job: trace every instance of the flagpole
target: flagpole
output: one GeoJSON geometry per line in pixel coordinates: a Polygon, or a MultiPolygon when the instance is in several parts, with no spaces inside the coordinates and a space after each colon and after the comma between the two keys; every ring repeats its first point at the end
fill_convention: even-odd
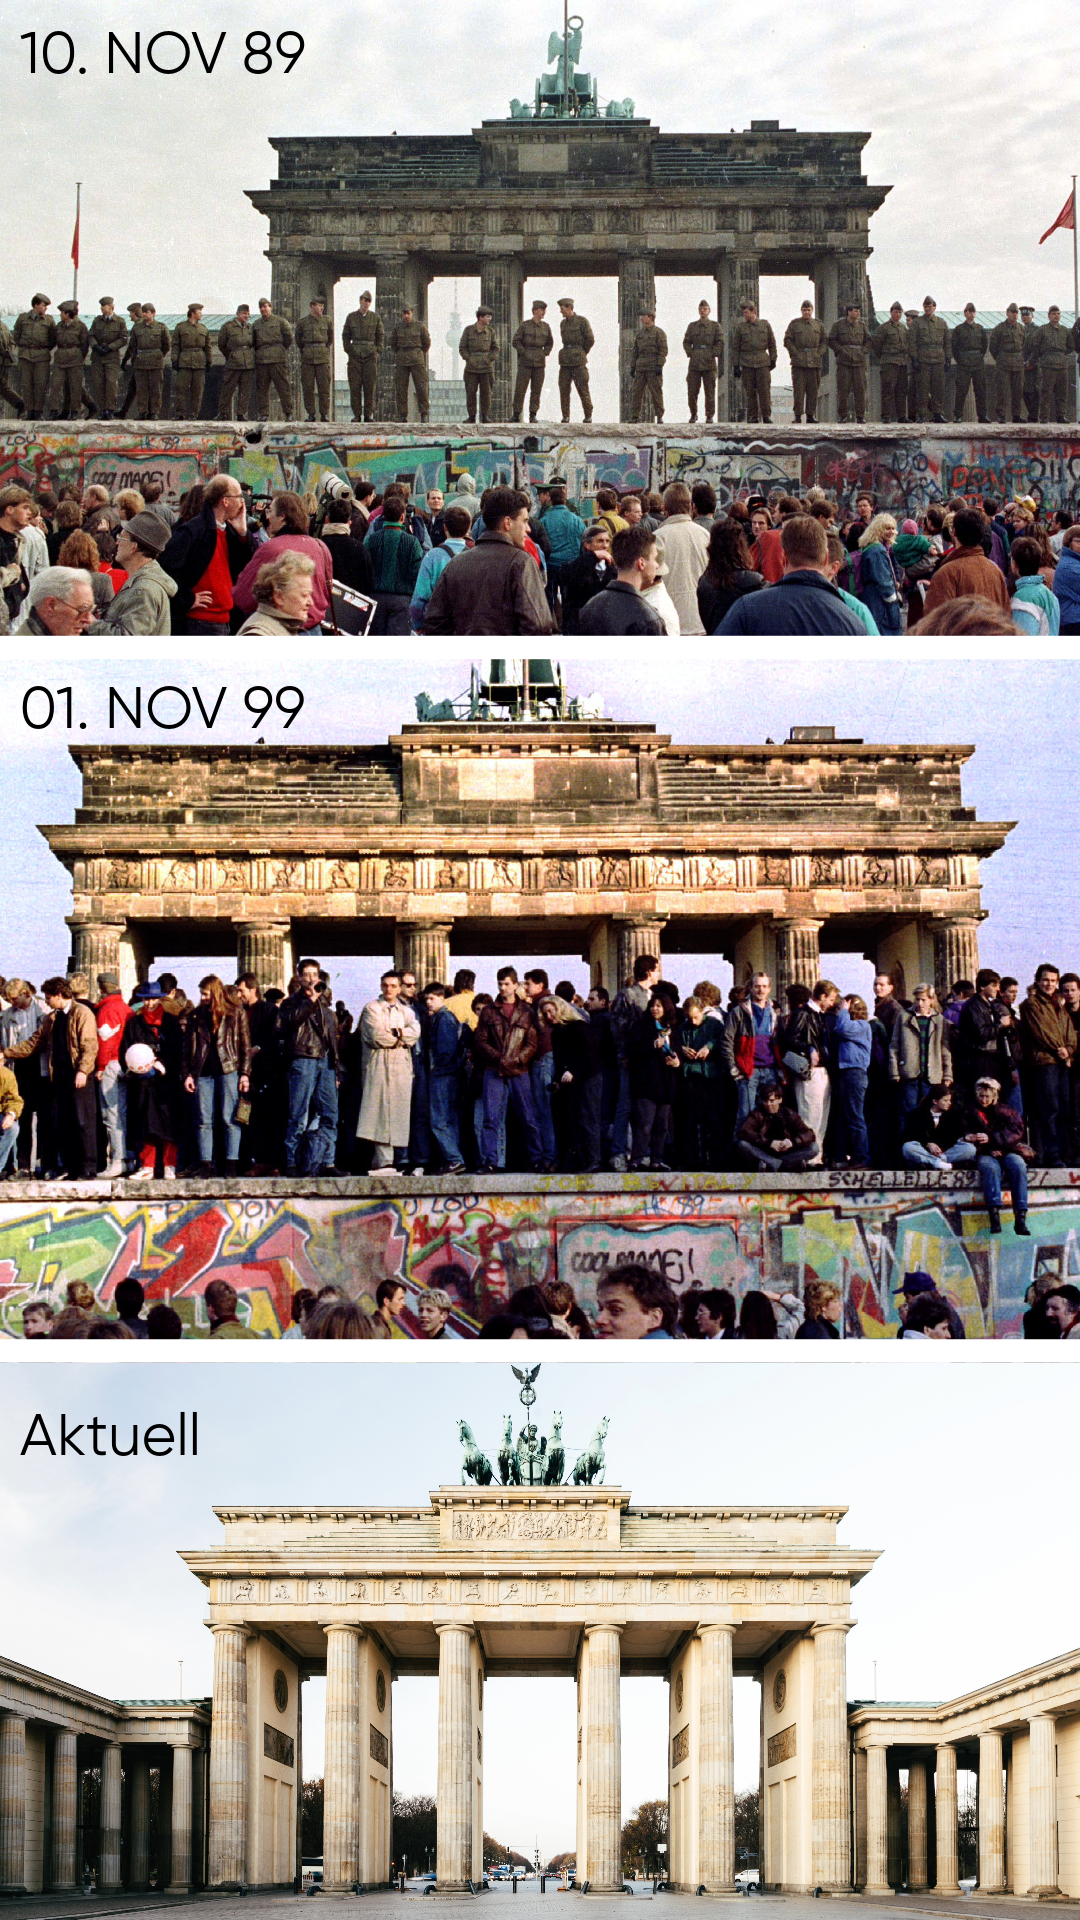
{"type": "MultiPolygon", "coordinates": [[[[80,237],[81,189],[81,182],[77,182],[77,199],[75,232],[77,237],[73,267],[73,299],[77,300],[78,286],[78,237],[80,237]]],[[[1075,192],[1075,178],[1074,180],[1074,194],[1075,192]]]]}

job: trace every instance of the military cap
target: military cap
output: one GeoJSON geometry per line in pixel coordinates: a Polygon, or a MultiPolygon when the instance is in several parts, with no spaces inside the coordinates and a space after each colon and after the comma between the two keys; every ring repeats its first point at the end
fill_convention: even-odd
{"type": "Polygon", "coordinates": [[[366,289],[359,296],[360,300],[365,300],[372,301],[373,296],[370,290],[366,289]]]}
{"type": "Polygon", "coordinates": [[[1012,302],[1007,305],[1006,312],[1009,313],[1017,313],[1019,310],[1016,302],[1012,302]]]}
{"type": "Polygon", "coordinates": [[[320,305],[325,308],[326,304],[326,296],[321,294],[317,294],[312,296],[309,302],[309,306],[320,305]]]}
{"type": "Polygon", "coordinates": [[[41,303],[48,305],[52,304],[49,296],[39,292],[34,294],[31,301],[31,306],[41,303]]]}
{"type": "Polygon", "coordinates": [[[143,309],[144,304],[140,299],[132,302],[128,303],[127,310],[129,314],[141,313],[143,309]]]}
{"type": "Polygon", "coordinates": [[[59,303],[59,311],[64,313],[73,314],[78,311],[78,302],[72,298],[59,303]]]}
{"type": "Polygon", "coordinates": [[[641,317],[649,317],[655,320],[655,307],[643,306],[640,310],[641,317]]]}
{"type": "Polygon", "coordinates": [[[903,311],[901,303],[898,300],[891,303],[889,311],[892,312],[896,311],[901,312],[903,311]]]}
{"type": "Polygon", "coordinates": [[[146,311],[147,310],[156,313],[156,307],[152,301],[144,301],[142,304],[142,310],[146,311]]]}
{"type": "Polygon", "coordinates": [[[919,309],[904,309],[905,318],[917,318],[919,313],[919,309]]]}
{"type": "Polygon", "coordinates": [[[923,303],[924,308],[927,304],[936,306],[936,302],[933,297],[928,294],[924,298],[923,303]]]}
{"type": "Polygon", "coordinates": [[[1034,307],[1030,305],[1021,305],[1019,311],[1023,314],[1025,313],[1033,315],[1035,311],[1034,307]]]}
{"type": "Polygon", "coordinates": [[[246,312],[250,312],[250,305],[247,303],[240,303],[236,310],[237,314],[246,312]]]}
{"type": "Polygon", "coordinates": [[[98,303],[100,305],[116,305],[113,296],[100,296],[98,303]]]}
{"type": "Polygon", "coordinates": [[[570,296],[564,296],[559,299],[557,303],[560,307],[569,305],[570,306],[574,306],[574,299],[570,296]]]}
{"type": "Polygon", "coordinates": [[[547,306],[547,302],[542,300],[532,300],[531,307],[531,311],[541,310],[546,311],[547,306]]]}
{"type": "Polygon", "coordinates": [[[188,303],[187,310],[189,314],[196,311],[200,312],[204,310],[204,303],[199,302],[188,303]]]}
{"type": "Polygon", "coordinates": [[[970,302],[965,303],[963,310],[966,313],[970,312],[972,313],[976,312],[975,302],[968,301],[970,302]]]}
{"type": "Polygon", "coordinates": [[[861,311],[861,302],[857,301],[851,301],[846,304],[845,308],[845,312],[850,313],[850,312],[861,311]]]}
{"type": "Polygon", "coordinates": [[[476,309],[476,318],[484,316],[493,317],[493,310],[490,306],[482,305],[476,309]]]}

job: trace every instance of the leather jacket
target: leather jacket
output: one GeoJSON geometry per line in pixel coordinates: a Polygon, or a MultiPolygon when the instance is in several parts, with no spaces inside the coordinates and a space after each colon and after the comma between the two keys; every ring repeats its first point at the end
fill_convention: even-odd
{"type": "Polygon", "coordinates": [[[196,1078],[204,1074],[211,1043],[215,1038],[222,1072],[228,1074],[250,1075],[253,1059],[247,1008],[242,1006],[228,1008],[222,1018],[215,1036],[213,1032],[211,1009],[208,1003],[200,1003],[189,1018],[185,1031],[184,1072],[196,1078]]]}
{"type": "Polygon", "coordinates": [[[523,1001],[515,1001],[508,1009],[501,1000],[482,1009],[475,1035],[474,1045],[478,1063],[484,1069],[493,1071],[503,1078],[512,1078],[527,1072],[538,1046],[538,1030],[532,1013],[523,1001]]]}
{"type": "Polygon", "coordinates": [[[299,1058],[325,1059],[335,1069],[339,1063],[337,1024],[333,1011],[320,997],[313,1001],[301,988],[282,1003],[279,1009],[279,1028],[284,1056],[289,1061],[299,1058]]]}

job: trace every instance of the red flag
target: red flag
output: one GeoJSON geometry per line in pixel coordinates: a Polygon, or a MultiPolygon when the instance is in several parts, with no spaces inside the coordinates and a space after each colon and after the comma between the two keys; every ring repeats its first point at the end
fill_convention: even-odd
{"type": "Polygon", "coordinates": [[[80,211],[77,211],[70,256],[76,271],[79,267],[80,211]]]}
{"type": "Polygon", "coordinates": [[[1041,237],[1039,244],[1043,244],[1048,237],[1056,230],[1060,228],[1073,230],[1075,225],[1074,193],[1072,191],[1056,219],[1041,237]]]}

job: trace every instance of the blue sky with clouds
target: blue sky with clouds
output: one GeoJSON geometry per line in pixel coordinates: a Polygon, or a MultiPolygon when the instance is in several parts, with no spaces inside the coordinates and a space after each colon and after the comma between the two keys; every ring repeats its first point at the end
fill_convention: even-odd
{"type": "MultiPolygon", "coordinates": [[[[848,1652],[849,1696],[872,1697],[875,1659],[880,1698],[945,1698],[1068,1649],[1076,1642],[1075,1597],[1080,1558],[1075,1529],[1063,1524],[1075,1423],[1075,1369],[1047,1348],[1044,1363],[927,1364],[898,1347],[875,1366],[543,1364],[536,1419],[561,1409],[569,1448],[580,1445],[602,1412],[610,1415],[608,1482],[630,1488],[636,1503],[846,1503],[842,1540],[882,1550],[882,1560],[856,1590],[848,1652]]],[[[215,1541],[213,1505],[232,1501],[413,1503],[460,1476],[456,1418],[467,1417],[485,1447],[493,1444],[502,1414],[518,1411],[517,1386],[505,1364],[396,1368],[361,1362],[267,1368],[203,1363],[46,1364],[20,1358],[0,1372],[0,1614],[3,1652],[23,1663],[115,1697],[174,1697],[182,1658],[185,1696],[209,1693],[213,1669],[204,1593],[176,1552],[215,1541]],[[51,1428],[96,1416],[125,1428],[173,1419],[180,1408],[199,1410],[199,1459],[62,1460],[20,1450],[38,1412],[51,1428]]],[[[486,1703],[485,1827],[504,1840],[548,1853],[573,1844],[574,1688],[568,1681],[493,1681],[486,1703]],[[527,1736],[534,1815],[523,1810],[518,1759],[527,1736]]],[[[661,1681],[631,1681],[624,1685],[624,1807],[663,1793],[667,1706],[661,1681]]],[[[437,1683],[416,1680],[395,1684],[395,1784],[403,1791],[435,1790],[437,1683]]],[[[737,1682],[737,1784],[756,1783],[757,1694],[751,1682],[737,1682]]],[[[322,1683],[305,1687],[305,1771],[321,1771],[322,1683]]]]}

